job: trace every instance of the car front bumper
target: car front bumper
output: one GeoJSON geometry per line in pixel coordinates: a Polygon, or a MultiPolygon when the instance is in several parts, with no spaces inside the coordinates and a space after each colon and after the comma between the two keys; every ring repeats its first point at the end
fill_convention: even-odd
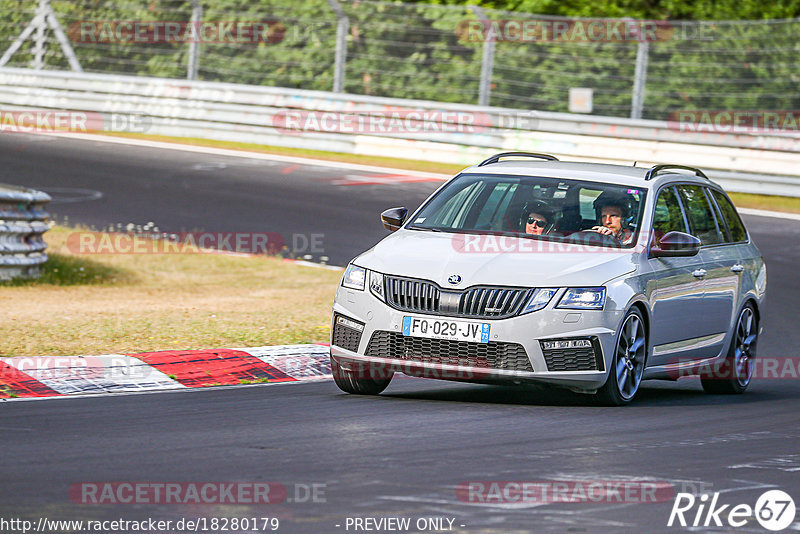
{"type": "MultiPolygon", "coordinates": [[[[613,356],[617,330],[625,312],[615,310],[589,311],[558,309],[554,307],[565,290],[561,288],[545,309],[520,316],[504,319],[458,318],[466,321],[490,324],[489,341],[500,343],[522,344],[532,369],[526,371],[495,368],[483,366],[455,365],[410,359],[366,355],[368,345],[376,332],[389,332],[402,335],[403,317],[440,317],[447,320],[455,318],[395,310],[366,290],[360,291],[339,286],[333,308],[333,318],[339,315],[364,325],[355,351],[337,345],[332,337],[331,356],[348,370],[363,369],[366,364],[374,374],[400,372],[411,376],[473,382],[497,383],[501,382],[512,383],[540,382],[581,390],[591,391],[604,385],[613,356]],[[546,340],[561,340],[574,338],[591,339],[600,352],[598,365],[592,370],[550,370],[540,342],[546,340]]],[[[331,330],[333,335],[336,325],[332,323],[331,330]]]]}

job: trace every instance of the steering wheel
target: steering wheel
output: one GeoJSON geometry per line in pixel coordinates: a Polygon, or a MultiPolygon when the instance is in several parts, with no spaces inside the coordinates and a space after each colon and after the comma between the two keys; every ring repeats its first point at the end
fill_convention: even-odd
{"type": "Polygon", "coordinates": [[[565,238],[565,243],[575,244],[619,248],[621,244],[617,239],[612,236],[604,234],[591,230],[583,230],[574,233],[565,238]]]}

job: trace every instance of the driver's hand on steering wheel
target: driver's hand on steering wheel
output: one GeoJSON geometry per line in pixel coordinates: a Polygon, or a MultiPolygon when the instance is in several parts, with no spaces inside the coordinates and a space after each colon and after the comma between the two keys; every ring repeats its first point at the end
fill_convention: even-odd
{"type": "Polygon", "coordinates": [[[605,235],[611,236],[615,235],[612,229],[605,226],[595,226],[591,228],[591,230],[605,235]]]}

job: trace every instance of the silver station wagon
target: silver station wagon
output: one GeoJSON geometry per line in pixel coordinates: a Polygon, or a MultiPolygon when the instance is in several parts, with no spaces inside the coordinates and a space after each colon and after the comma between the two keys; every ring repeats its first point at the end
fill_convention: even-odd
{"type": "Polygon", "coordinates": [[[700,374],[704,390],[711,393],[743,393],[751,381],[766,287],[766,266],[729,197],[699,169],[680,165],[657,165],[650,168],[559,161],[549,154],[501,153],[463,171],[440,187],[411,216],[405,208],[388,209],[380,217],[391,234],[348,264],[335,296],[331,331],[331,366],[336,383],[344,392],[376,395],[385,389],[396,372],[412,376],[482,383],[546,383],[593,396],[604,405],[624,405],[633,400],[643,379],[673,379],[700,374]]]}

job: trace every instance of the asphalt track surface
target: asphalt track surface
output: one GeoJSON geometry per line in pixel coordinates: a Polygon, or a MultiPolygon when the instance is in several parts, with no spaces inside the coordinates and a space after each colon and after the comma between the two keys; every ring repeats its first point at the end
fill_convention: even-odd
{"type": "MultiPolygon", "coordinates": [[[[656,502],[528,503],[473,503],[455,491],[459,484],[471,481],[647,481],[669,483],[674,491],[720,492],[719,504],[753,504],[768,489],[784,489],[800,504],[800,377],[789,374],[784,379],[756,379],[745,395],[732,397],[704,395],[696,377],[673,382],[645,382],[636,403],[620,410],[590,406],[579,396],[556,390],[470,385],[397,377],[381,397],[367,398],[341,394],[332,382],[238,387],[198,391],[8,402],[0,406],[0,519],[172,519],[204,517],[280,517],[280,532],[355,532],[345,528],[348,517],[450,518],[459,532],[682,532],[690,529],[666,526],[674,499],[656,502]],[[70,500],[69,489],[75,483],[112,481],[161,482],[276,482],[287,486],[289,500],[265,505],[129,504],[84,505],[70,500]],[[317,483],[317,502],[304,501],[304,488],[317,483]]],[[[153,221],[169,231],[198,228],[213,231],[265,231],[324,234],[325,254],[340,265],[385,235],[376,214],[394,205],[416,206],[437,184],[337,185],[349,175],[370,175],[345,170],[291,165],[74,140],[15,135],[0,137],[3,181],[40,188],[53,194],[52,212],[71,221],[98,225],[153,221]]],[[[797,266],[800,262],[800,222],[745,216],[746,224],[767,261],[769,286],[759,358],[797,358],[800,341],[797,266]]],[[[744,528],[700,528],[704,531],[766,532],[752,519],[744,528]]],[[[800,531],[800,516],[790,529],[800,531]]],[[[693,521],[697,506],[685,517],[693,521]]]]}

